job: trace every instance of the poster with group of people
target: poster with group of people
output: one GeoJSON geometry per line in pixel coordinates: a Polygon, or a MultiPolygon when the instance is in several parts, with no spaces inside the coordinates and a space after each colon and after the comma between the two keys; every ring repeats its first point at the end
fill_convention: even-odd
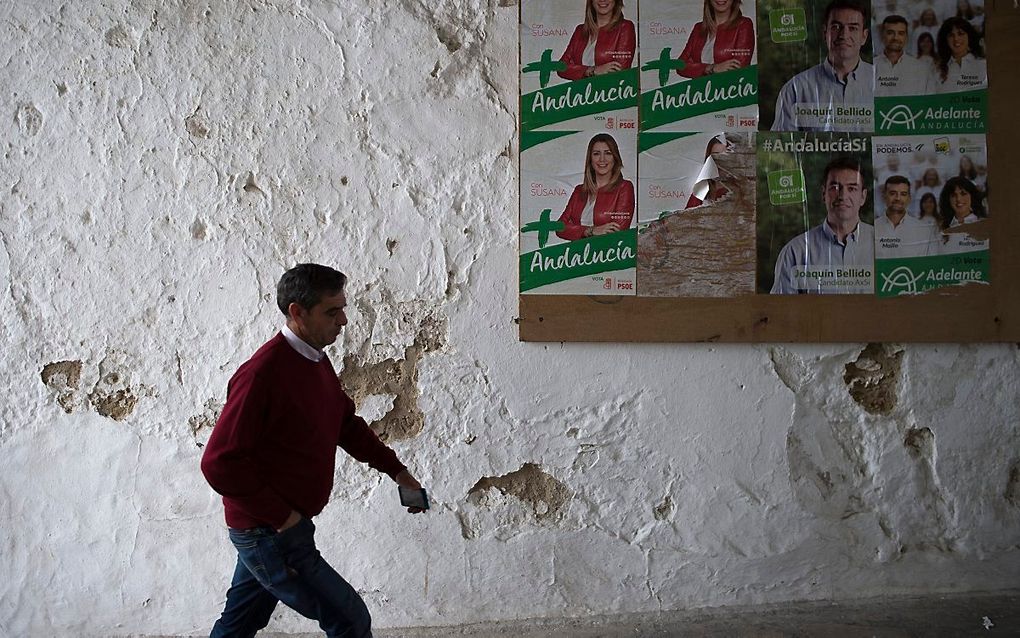
{"type": "Polygon", "coordinates": [[[983,3],[965,0],[807,0],[797,5],[785,0],[704,0],[700,3],[653,0],[638,0],[523,0],[521,7],[521,293],[723,297],[751,294],[920,294],[942,286],[990,282],[986,131],[987,95],[983,3]]]}

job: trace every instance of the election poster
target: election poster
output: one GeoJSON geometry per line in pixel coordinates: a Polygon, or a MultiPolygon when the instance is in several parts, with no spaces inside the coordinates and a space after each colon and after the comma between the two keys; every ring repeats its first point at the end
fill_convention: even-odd
{"type": "Polygon", "coordinates": [[[635,294],[637,143],[639,85],[637,62],[637,1],[599,0],[588,1],[526,0],[521,4],[521,127],[520,292],[528,294],[592,294],[631,295],[635,294]]]}
{"type": "Polygon", "coordinates": [[[870,135],[843,133],[762,133],[758,134],[757,172],[758,178],[757,235],[758,292],[775,294],[872,294],[874,290],[874,267],[875,237],[872,198],[873,173],[870,135]]]}
{"type": "Polygon", "coordinates": [[[883,205],[875,220],[876,293],[881,297],[921,293],[946,286],[990,281],[989,259],[988,186],[986,139],[984,135],[915,136],[875,137],[873,143],[876,200],[883,205]]]}
{"type": "Polygon", "coordinates": [[[983,0],[944,0],[932,3],[928,0],[898,0],[894,2],[876,2],[873,15],[876,124],[876,132],[882,134],[928,134],[985,133],[987,113],[987,77],[984,39],[985,21],[983,0]]]}
{"type": "Polygon", "coordinates": [[[755,200],[756,186],[754,133],[717,131],[705,133],[641,132],[639,138],[640,155],[638,252],[637,273],[638,296],[671,297],[725,297],[755,293],[755,200]]]}
{"type": "Polygon", "coordinates": [[[520,245],[519,274],[521,294],[635,295],[636,225],[637,130],[620,131],[522,132],[521,140],[520,245]]]}
{"type": "Polygon", "coordinates": [[[788,131],[872,132],[874,128],[874,108],[872,46],[869,36],[871,4],[854,0],[836,3],[825,0],[808,0],[793,5],[786,0],[762,0],[758,6],[759,88],[760,130],[788,131]]]}
{"type": "Polygon", "coordinates": [[[758,74],[755,27],[755,3],[738,0],[705,0],[701,3],[666,0],[643,0],[641,4],[640,41],[641,105],[641,130],[672,131],[756,130],[758,123],[758,74]]]}
{"type": "Polygon", "coordinates": [[[523,0],[521,7],[521,130],[587,130],[605,127],[611,117],[615,128],[636,128],[639,85],[637,62],[637,0],[629,0],[625,3],[612,0],[585,1],[581,0],[523,0]]]}

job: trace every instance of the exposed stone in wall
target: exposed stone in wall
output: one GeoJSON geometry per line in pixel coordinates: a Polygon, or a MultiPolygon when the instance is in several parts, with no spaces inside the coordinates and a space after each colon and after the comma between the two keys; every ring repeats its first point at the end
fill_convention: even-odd
{"type": "Polygon", "coordinates": [[[897,386],[903,352],[901,347],[888,344],[870,343],[855,361],[846,365],[845,369],[844,380],[851,395],[857,403],[871,414],[889,414],[897,405],[897,386]]]}
{"type": "Polygon", "coordinates": [[[66,413],[71,413],[80,403],[80,398],[78,394],[79,384],[81,379],[82,361],[59,361],[45,365],[41,373],[42,382],[57,393],[57,401],[66,413]]]}
{"type": "Polygon", "coordinates": [[[519,470],[497,477],[483,477],[468,491],[467,504],[472,507],[458,512],[464,539],[473,539],[491,531],[499,540],[506,540],[528,526],[546,526],[555,525],[563,519],[572,493],[564,484],[541,469],[536,463],[525,463],[519,470]]]}
{"type": "Polygon", "coordinates": [[[445,323],[433,317],[427,317],[422,322],[413,344],[405,348],[402,359],[388,359],[378,363],[365,365],[361,363],[361,357],[355,354],[345,355],[343,369],[339,377],[342,384],[357,406],[367,397],[374,395],[393,395],[392,408],[381,418],[370,425],[383,442],[390,442],[409,439],[420,434],[424,426],[424,417],[417,403],[420,392],[418,385],[418,365],[423,354],[437,350],[445,343],[445,323]]]}

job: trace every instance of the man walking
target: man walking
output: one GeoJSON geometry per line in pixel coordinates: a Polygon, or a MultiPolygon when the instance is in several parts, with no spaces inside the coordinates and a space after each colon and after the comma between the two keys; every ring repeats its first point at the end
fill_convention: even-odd
{"type": "Polygon", "coordinates": [[[207,481],[223,498],[228,534],[239,555],[222,615],[211,632],[212,638],[252,636],[267,625],[278,600],[305,616],[316,620],[329,637],[370,638],[371,617],[362,598],[321,556],[315,546],[313,517],[322,511],[332,490],[336,447],[394,479],[399,485],[420,490],[419,483],[355,412],[355,406],[340,385],[332,365],[321,349],[335,341],[346,323],[345,274],[319,264],[301,264],[284,273],[277,287],[277,304],[287,319],[283,328],[238,369],[228,384],[227,401],[205,449],[201,466],[207,481]]]}

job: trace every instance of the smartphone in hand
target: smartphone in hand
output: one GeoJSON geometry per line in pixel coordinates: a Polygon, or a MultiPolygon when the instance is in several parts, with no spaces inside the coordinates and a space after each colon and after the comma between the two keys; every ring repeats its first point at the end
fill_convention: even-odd
{"type": "Polygon", "coordinates": [[[398,490],[401,504],[406,507],[415,507],[424,510],[429,510],[429,503],[427,493],[425,489],[413,489],[398,485],[398,490]]]}

